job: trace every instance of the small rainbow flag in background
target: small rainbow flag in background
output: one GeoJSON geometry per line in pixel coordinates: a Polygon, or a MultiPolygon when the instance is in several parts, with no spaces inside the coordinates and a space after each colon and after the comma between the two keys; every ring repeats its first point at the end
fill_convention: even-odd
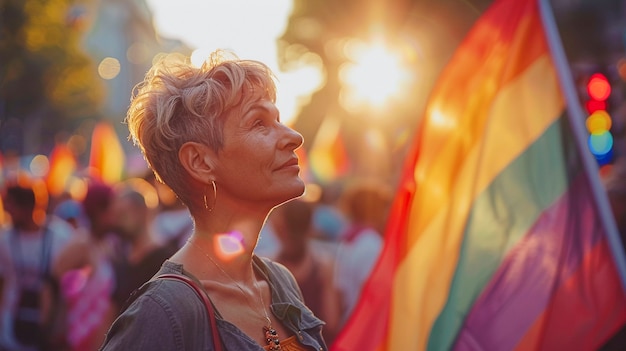
{"type": "Polygon", "coordinates": [[[92,133],[90,155],[89,163],[90,171],[94,177],[108,184],[113,184],[120,181],[122,177],[126,160],[124,151],[114,128],[109,122],[101,121],[96,124],[92,133]]]}
{"type": "Polygon", "coordinates": [[[326,116],[321,125],[316,135],[312,145],[309,151],[309,160],[310,170],[315,180],[325,184],[332,180],[340,178],[346,174],[350,168],[350,162],[343,140],[341,132],[341,126],[339,120],[331,116],[326,116]]]}
{"type": "Polygon", "coordinates": [[[377,265],[363,289],[360,301],[344,329],[332,346],[333,351],[409,350],[596,350],[626,322],[626,298],[622,280],[624,257],[606,199],[584,144],[580,145],[575,118],[569,116],[577,106],[566,106],[566,95],[550,44],[537,0],[496,0],[479,19],[458,49],[437,83],[427,106],[419,133],[410,151],[388,221],[384,248],[377,265]]]}
{"type": "Polygon", "coordinates": [[[63,192],[68,190],[71,178],[77,170],[77,161],[71,149],[66,144],[58,143],[53,149],[49,157],[50,161],[50,169],[46,178],[47,185],[49,194],[52,196],[60,196],[63,192]]]}

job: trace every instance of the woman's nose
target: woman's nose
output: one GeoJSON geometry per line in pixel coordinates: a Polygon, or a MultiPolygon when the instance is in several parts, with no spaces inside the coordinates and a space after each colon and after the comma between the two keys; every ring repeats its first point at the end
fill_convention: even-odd
{"type": "Polygon", "coordinates": [[[297,149],[302,145],[304,141],[303,137],[300,133],[293,129],[285,125],[283,125],[284,130],[285,134],[280,140],[281,143],[280,148],[288,148],[293,150],[297,149]]]}

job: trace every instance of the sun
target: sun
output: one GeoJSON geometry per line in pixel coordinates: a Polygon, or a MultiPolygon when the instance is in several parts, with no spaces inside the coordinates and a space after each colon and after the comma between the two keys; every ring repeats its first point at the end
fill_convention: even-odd
{"type": "Polygon", "coordinates": [[[380,42],[369,44],[357,42],[347,45],[345,52],[350,60],[340,68],[340,76],[343,86],[341,100],[343,106],[350,110],[354,109],[360,106],[382,107],[393,97],[398,95],[410,75],[409,71],[402,65],[402,56],[380,42]]]}

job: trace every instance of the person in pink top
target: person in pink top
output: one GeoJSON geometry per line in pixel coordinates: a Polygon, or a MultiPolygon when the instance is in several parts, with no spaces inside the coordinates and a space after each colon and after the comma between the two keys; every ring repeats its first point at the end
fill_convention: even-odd
{"type": "Polygon", "coordinates": [[[90,225],[77,235],[73,239],[61,253],[60,259],[56,262],[53,273],[61,280],[61,289],[67,305],[66,321],[67,325],[67,341],[72,351],[82,351],[97,350],[105,336],[106,330],[114,318],[116,312],[112,302],[112,295],[115,279],[112,258],[114,252],[110,234],[113,223],[112,208],[114,193],[112,187],[100,182],[94,181],[89,184],[86,195],[82,202],[83,209],[90,225]]]}

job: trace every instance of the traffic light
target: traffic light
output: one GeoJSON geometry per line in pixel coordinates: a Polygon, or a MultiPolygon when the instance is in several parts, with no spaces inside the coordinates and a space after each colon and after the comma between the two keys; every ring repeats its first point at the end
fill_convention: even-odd
{"type": "Polygon", "coordinates": [[[608,111],[608,100],[611,94],[611,86],[606,76],[601,73],[593,73],[590,77],[586,85],[588,99],[585,104],[588,115],[586,122],[587,129],[589,133],[588,142],[590,150],[600,165],[608,164],[612,161],[613,151],[613,137],[610,131],[612,123],[611,117],[608,111]]]}

